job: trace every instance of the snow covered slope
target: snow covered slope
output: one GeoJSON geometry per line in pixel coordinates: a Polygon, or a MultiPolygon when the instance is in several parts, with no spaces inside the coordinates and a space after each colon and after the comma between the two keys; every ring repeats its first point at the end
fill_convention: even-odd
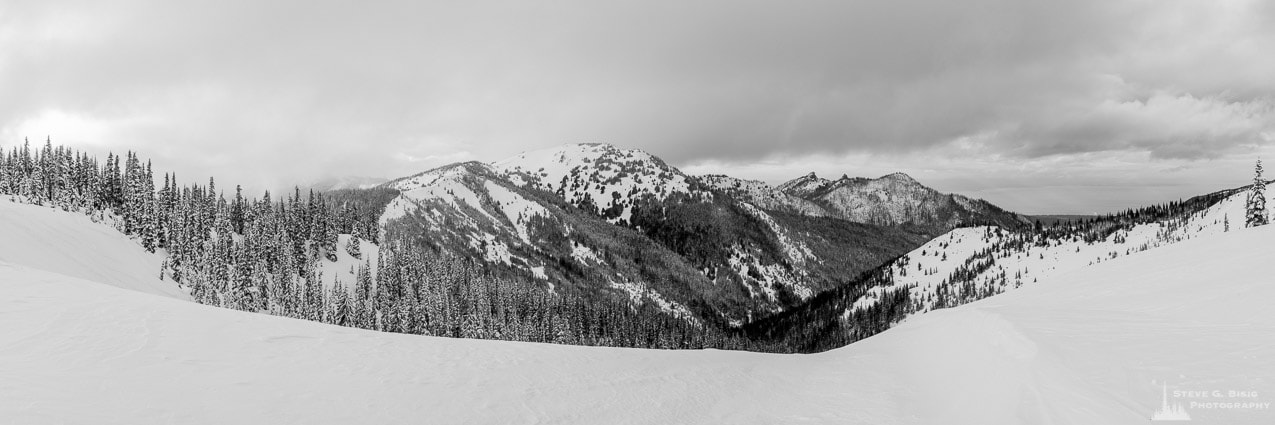
{"type": "Polygon", "coordinates": [[[893,263],[890,270],[890,285],[873,287],[851,310],[861,310],[875,304],[883,294],[908,287],[916,312],[923,312],[1002,292],[1067,272],[1135,253],[1191,239],[1242,229],[1247,193],[1242,191],[1230,195],[1216,204],[1180,219],[1151,222],[1116,231],[1098,240],[1088,241],[1077,235],[1060,238],[1040,238],[1025,240],[1023,234],[987,226],[956,229],[919,247],[893,263]]]}
{"type": "MultiPolygon", "coordinates": [[[[162,249],[155,253],[147,253],[137,241],[121,233],[109,225],[111,217],[100,217],[98,222],[83,213],[63,211],[59,209],[9,201],[7,197],[0,200],[0,261],[92,280],[127,289],[190,301],[189,293],[171,280],[159,278],[160,267],[166,254],[162,249]]],[[[329,287],[339,280],[348,287],[353,287],[356,269],[370,260],[375,263],[378,246],[365,240],[360,241],[362,255],[357,260],[344,250],[351,236],[343,233],[338,238],[337,262],[322,260],[319,265],[325,287],[329,287]]]]}
{"type": "Polygon", "coordinates": [[[348,253],[346,248],[353,236],[349,234],[339,234],[336,255],[338,260],[334,261],[323,260],[318,262],[319,271],[321,275],[323,288],[330,288],[339,282],[349,290],[354,291],[357,276],[357,272],[360,267],[368,267],[371,276],[375,276],[377,269],[377,260],[379,253],[379,246],[366,240],[359,239],[359,257],[355,257],[348,253]]]}
{"type": "Polygon", "coordinates": [[[451,339],[378,333],[203,306],[125,291],[98,283],[0,262],[0,421],[15,423],[298,423],[650,423],[1085,424],[1144,424],[1162,404],[1179,404],[1200,423],[1265,424],[1275,420],[1275,309],[1266,308],[1275,295],[1268,264],[1275,255],[1275,226],[1203,237],[1066,273],[1010,293],[915,318],[887,332],[848,347],[816,355],[771,355],[739,352],[634,350],[451,339]],[[1200,397],[1219,390],[1222,397],[1200,397]]]}
{"type": "Polygon", "coordinates": [[[389,187],[399,190],[402,194],[390,202],[381,218],[382,224],[411,215],[419,218],[426,231],[437,238],[440,245],[445,244],[476,250],[488,262],[510,265],[516,259],[524,264],[526,260],[511,252],[511,247],[535,251],[528,238],[528,223],[536,216],[548,217],[544,206],[513,193],[506,187],[501,186],[492,169],[488,165],[476,162],[469,162],[442,167],[413,176],[388,183],[389,187]]]}
{"type": "Polygon", "coordinates": [[[172,281],[159,279],[160,269],[164,253],[147,253],[137,241],[130,239],[104,222],[97,222],[82,213],[62,211],[58,209],[14,202],[0,197],[0,261],[23,265],[75,277],[86,278],[114,286],[147,293],[188,300],[190,296],[172,281]]]}
{"type": "Polygon", "coordinates": [[[436,251],[463,257],[480,259],[489,270],[517,274],[540,282],[550,291],[570,290],[591,293],[604,293],[633,300],[635,304],[648,303],[669,314],[688,319],[695,318],[685,305],[703,302],[704,288],[711,288],[711,283],[682,260],[638,267],[632,266],[633,258],[620,257],[610,262],[603,261],[608,252],[638,250],[653,256],[677,257],[649,240],[632,241],[641,237],[633,231],[618,229],[596,216],[576,210],[547,193],[515,184],[504,174],[486,163],[466,162],[442,167],[386,183],[402,193],[390,202],[380,220],[388,235],[433,247],[436,251]],[[661,274],[674,276],[654,283],[647,269],[663,268],[661,274]]]}

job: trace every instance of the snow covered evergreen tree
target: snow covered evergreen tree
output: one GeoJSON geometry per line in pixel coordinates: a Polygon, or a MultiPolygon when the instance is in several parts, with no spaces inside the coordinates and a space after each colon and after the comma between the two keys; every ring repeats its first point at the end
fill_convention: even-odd
{"type": "Polygon", "coordinates": [[[230,207],[230,218],[233,230],[237,233],[242,234],[244,233],[244,227],[246,203],[242,195],[242,188],[240,185],[236,185],[235,192],[235,198],[230,207]]]}
{"type": "Polygon", "coordinates": [[[1266,183],[1262,177],[1263,168],[1260,159],[1256,162],[1254,180],[1250,189],[1246,205],[1246,227],[1251,227],[1260,226],[1268,224],[1268,219],[1266,209],[1266,198],[1264,194],[1266,183]]]}
{"type": "Polygon", "coordinates": [[[360,239],[355,235],[351,235],[347,240],[346,249],[347,253],[353,257],[357,259],[361,259],[360,243],[360,239]]]}

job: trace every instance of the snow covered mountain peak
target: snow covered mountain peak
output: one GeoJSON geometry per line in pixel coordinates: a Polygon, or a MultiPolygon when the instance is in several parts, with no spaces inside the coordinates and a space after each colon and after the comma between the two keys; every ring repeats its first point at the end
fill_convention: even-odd
{"type": "Polygon", "coordinates": [[[844,175],[836,180],[823,179],[812,172],[776,187],[779,192],[805,201],[824,211],[825,215],[862,223],[889,225],[909,224],[942,228],[951,228],[965,223],[982,222],[995,222],[1011,228],[1025,222],[1016,215],[1002,210],[984,201],[970,199],[960,195],[941,193],[922,184],[907,174],[896,172],[874,179],[844,175]]]}
{"type": "Polygon", "coordinates": [[[691,178],[653,155],[637,149],[626,149],[602,143],[567,145],[525,152],[513,157],[492,163],[492,167],[517,185],[557,193],[567,202],[606,215],[613,222],[628,221],[634,198],[648,195],[661,200],[675,194],[708,194],[693,189],[691,178]]]}
{"type": "Polygon", "coordinates": [[[917,187],[925,187],[906,173],[896,172],[874,179],[862,177],[850,177],[847,173],[834,180],[821,178],[814,172],[805,175],[782,184],[777,187],[780,191],[796,196],[803,197],[815,196],[834,190],[840,187],[869,185],[875,182],[879,185],[892,185],[898,187],[912,186],[917,187]]]}
{"type": "Polygon", "coordinates": [[[439,167],[410,176],[386,182],[384,186],[406,192],[432,185],[443,180],[453,180],[464,175],[496,173],[490,165],[481,162],[470,161],[451,164],[439,167]]]}
{"type": "Polygon", "coordinates": [[[881,177],[877,180],[885,180],[892,181],[900,183],[916,185],[921,185],[920,183],[909,175],[905,173],[901,172],[896,172],[881,177]]]}
{"type": "Polygon", "coordinates": [[[858,178],[840,180],[805,192],[790,192],[817,203],[840,216],[853,221],[876,224],[891,225],[910,224],[951,228],[975,222],[994,222],[1007,227],[1013,227],[1026,223],[1022,218],[981,200],[973,200],[957,194],[945,194],[924,185],[904,173],[893,173],[876,179],[858,178]]]}
{"type": "Polygon", "coordinates": [[[806,195],[820,190],[833,183],[832,181],[818,177],[814,171],[806,175],[779,185],[777,189],[782,192],[795,196],[802,197],[806,195]]]}
{"type": "Polygon", "coordinates": [[[641,150],[621,148],[607,143],[581,143],[579,144],[566,144],[553,147],[527,151],[506,159],[493,162],[492,165],[499,169],[524,168],[531,165],[540,166],[556,163],[561,164],[578,165],[603,160],[608,160],[625,162],[642,161],[663,162],[650,154],[641,150]]]}

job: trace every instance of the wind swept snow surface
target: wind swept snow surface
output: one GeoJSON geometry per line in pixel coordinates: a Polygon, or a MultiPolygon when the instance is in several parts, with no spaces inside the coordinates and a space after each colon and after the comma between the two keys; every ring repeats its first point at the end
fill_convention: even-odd
{"type": "MultiPolygon", "coordinates": [[[[147,253],[139,243],[104,223],[96,223],[88,216],[79,212],[69,212],[54,208],[11,202],[6,198],[0,198],[0,261],[18,264],[91,280],[127,289],[186,300],[190,297],[172,281],[159,279],[163,253],[147,253]]],[[[0,290],[6,281],[0,278],[0,290]]]]}
{"type": "Polygon", "coordinates": [[[127,291],[97,283],[4,262],[0,269],[0,423],[597,423],[1069,424],[1145,424],[1162,404],[1180,405],[1199,423],[1275,424],[1275,377],[1275,283],[1270,280],[1269,261],[1275,257],[1275,225],[1199,238],[1065,273],[999,296],[911,318],[903,325],[847,347],[815,355],[775,355],[739,352],[640,350],[450,339],[379,333],[209,307],[127,291]],[[1205,398],[1190,395],[1215,391],[1223,397],[1205,398]]]}

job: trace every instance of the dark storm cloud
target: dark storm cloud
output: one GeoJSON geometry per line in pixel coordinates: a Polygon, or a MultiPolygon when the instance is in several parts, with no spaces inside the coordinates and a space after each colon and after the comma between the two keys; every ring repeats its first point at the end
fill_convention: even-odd
{"type": "Polygon", "coordinates": [[[499,158],[530,148],[585,141],[604,141],[648,150],[678,164],[712,160],[740,162],[815,154],[906,154],[962,145],[969,154],[1028,158],[1110,151],[1143,151],[1158,159],[1207,159],[1271,141],[1274,8],[1261,1],[814,1],[490,2],[183,1],[77,2],[19,0],[0,5],[0,131],[4,145],[25,136],[140,150],[193,174],[228,173],[243,179],[297,181],[328,175],[402,175],[454,160],[499,158]]]}

